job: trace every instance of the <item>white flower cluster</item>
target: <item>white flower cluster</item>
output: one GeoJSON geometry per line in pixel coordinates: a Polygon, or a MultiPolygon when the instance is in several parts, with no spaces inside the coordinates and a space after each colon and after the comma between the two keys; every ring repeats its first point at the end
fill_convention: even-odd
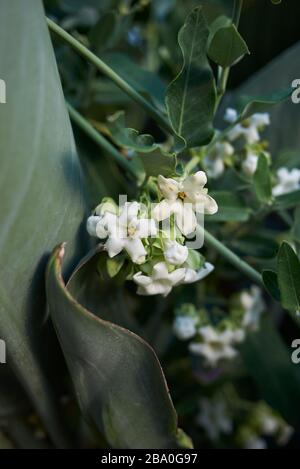
{"type": "Polygon", "coordinates": [[[280,167],[277,172],[277,184],[273,187],[272,192],[273,196],[277,196],[293,192],[300,189],[300,169],[295,168],[290,170],[284,167],[280,167]]]}
{"type": "Polygon", "coordinates": [[[173,326],[174,333],[179,340],[187,340],[194,339],[194,341],[189,343],[189,351],[194,354],[203,357],[206,366],[213,367],[218,366],[222,361],[232,359],[237,356],[238,352],[235,345],[244,341],[247,330],[253,331],[258,329],[261,315],[265,309],[265,305],[262,296],[261,291],[257,286],[253,286],[248,290],[242,291],[234,308],[237,309],[238,318],[232,321],[230,317],[215,327],[208,323],[207,318],[201,318],[197,311],[190,308],[179,310],[176,315],[173,326]]]}
{"type": "Polygon", "coordinates": [[[106,199],[96,208],[93,215],[87,219],[87,230],[89,234],[102,240],[109,257],[114,258],[124,250],[133,264],[133,270],[131,278],[138,286],[137,293],[141,295],[168,295],[174,286],[195,282],[204,278],[213,270],[213,265],[204,262],[201,256],[190,256],[190,251],[185,244],[185,237],[194,233],[197,227],[197,214],[213,214],[217,212],[218,208],[214,199],[209,196],[205,187],[207,180],[206,175],[203,171],[199,171],[194,174],[178,179],[166,178],[160,174],[157,179],[157,183],[162,199],[151,208],[150,203],[146,207],[137,201],[127,202],[119,208],[112,200],[106,199]],[[159,227],[159,222],[164,222],[164,227],[159,227]],[[135,268],[140,265],[140,269],[135,268]]]}
{"type": "Polygon", "coordinates": [[[260,133],[264,128],[270,124],[270,117],[268,113],[256,113],[241,122],[238,122],[238,114],[236,110],[232,108],[228,108],[225,113],[224,120],[231,124],[232,126],[225,139],[216,143],[211,151],[204,158],[203,163],[208,175],[213,178],[218,178],[223,174],[225,167],[225,162],[231,158],[235,153],[235,149],[233,143],[242,138],[245,146],[246,154],[243,158],[241,167],[243,172],[248,176],[252,176],[256,172],[259,155],[259,152],[256,147],[260,140],[260,133]]]}
{"type": "Polygon", "coordinates": [[[208,437],[211,441],[215,442],[219,439],[221,434],[231,434],[233,430],[233,423],[228,410],[225,400],[220,397],[222,396],[214,396],[210,399],[206,398],[202,398],[199,403],[200,410],[196,418],[196,424],[197,424],[204,429],[208,437]]]}
{"type": "Polygon", "coordinates": [[[260,402],[255,404],[246,421],[239,429],[237,438],[241,446],[245,449],[267,449],[267,440],[264,438],[273,438],[279,446],[283,446],[287,444],[291,437],[294,431],[292,427],[287,424],[279,414],[272,409],[264,402],[260,402]]]}

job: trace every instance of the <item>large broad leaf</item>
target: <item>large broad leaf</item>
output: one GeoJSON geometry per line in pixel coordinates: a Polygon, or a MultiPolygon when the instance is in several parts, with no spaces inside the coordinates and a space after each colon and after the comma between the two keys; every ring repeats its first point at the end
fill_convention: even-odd
{"type": "Polygon", "coordinates": [[[261,153],[259,156],[257,167],[253,177],[254,189],[257,197],[260,202],[267,203],[271,203],[272,196],[271,177],[268,160],[265,154],[261,153]]]}
{"type": "Polygon", "coordinates": [[[48,362],[55,358],[55,350],[49,349],[51,343],[45,308],[44,269],[48,254],[59,240],[66,239],[70,245],[67,267],[78,248],[78,228],[83,216],[80,175],[73,137],[66,109],[41,1],[2,0],[0,4],[0,64],[1,76],[7,83],[7,103],[0,106],[0,178],[1,182],[0,227],[0,261],[2,266],[0,276],[0,337],[6,340],[8,351],[8,360],[33,401],[53,439],[58,445],[62,445],[64,440],[62,436],[46,371],[48,362]]]}
{"type": "Polygon", "coordinates": [[[278,277],[278,281],[281,297],[281,302],[283,307],[293,312],[300,312],[300,263],[298,258],[292,247],[288,243],[284,242],[281,246],[278,255],[277,265],[278,277]]]}
{"type": "Polygon", "coordinates": [[[66,288],[61,275],[61,265],[65,249],[61,246],[56,248],[49,263],[47,278],[47,292],[51,315],[65,356],[67,361],[81,407],[84,413],[104,434],[111,446],[118,448],[179,448],[176,414],[171,401],[160,365],[154,352],[147,343],[130,331],[108,320],[107,315],[107,307],[102,306],[104,318],[100,317],[99,304],[101,300],[95,287],[98,283],[98,293],[100,280],[97,276],[97,266],[103,253],[99,252],[84,260],[72,276],[68,289],[66,288]],[[81,300],[83,306],[76,300],[81,300]],[[93,314],[94,310],[98,315],[93,314]]]}
{"type": "Polygon", "coordinates": [[[292,364],[291,357],[291,353],[282,341],[275,328],[269,319],[264,319],[258,332],[250,333],[245,344],[242,347],[242,356],[249,373],[257,383],[263,396],[272,407],[281,413],[281,414],[290,424],[299,428],[299,423],[300,403],[299,399],[300,387],[300,374],[299,365],[292,364]]]}
{"type": "Polygon", "coordinates": [[[207,221],[212,222],[237,221],[247,221],[251,213],[251,209],[248,207],[240,196],[232,192],[222,191],[211,192],[211,196],[217,201],[219,209],[217,213],[209,217],[207,221]]]}
{"type": "Polygon", "coordinates": [[[168,87],[166,97],[166,102],[169,118],[172,126],[176,134],[180,137],[184,139],[188,147],[195,147],[209,143],[213,136],[213,128],[212,123],[214,114],[216,95],[216,91],[214,79],[206,54],[207,41],[209,32],[205,19],[202,12],[202,7],[197,7],[189,15],[179,33],[178,40],[183,56],[184,61],[181,71],[168,87]]]}

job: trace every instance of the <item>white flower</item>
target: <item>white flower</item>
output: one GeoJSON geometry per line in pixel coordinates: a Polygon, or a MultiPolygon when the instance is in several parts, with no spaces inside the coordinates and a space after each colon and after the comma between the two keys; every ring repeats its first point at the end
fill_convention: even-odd
{"type": "Polygon", "coordinates": [[[188,249],[187,247],[182,245],[175,241],[170,241],[170,240],[165,243],[166,244],[166,248],[164,251],[164,255],[166,262],[167,262],[172,265],[180,265],[184,263],[187,259],[188,255],[188,249]]]}
{"type": "MultiPolygon", "coordinates": [[[[270,118],[268,113],[257,113],[246,119],[243,123],[237,123],[228,133],[228,138],[230,141],[234,141],[243,136],[247,143],[252,144],[258,142],[260,139],[259,130],[265,126],[270,124],[270,118]]],[[[229,122],[234,123],[236,119],[232,119],[234,115],[231,109],[230,113],[225,113],[226,120],[229,122]]]]}
{"type": "Polygon", "coordinates": [[[137,292],[140,295],[150,295],[163,294],[161,295],[166,296],[171,292],[172,288],[180,283],[184,279],[185,275],[185,268],[181,268],[177,269],[170,273],[168,272],[168,268],[166,262],[159,262],[153,267],[153,271],[151,276],[147,276],[140,272],[136,273],[133,277],[134,282],[139,285],[137,292]]]}
{"type": "Polygon", "coordinates": [[[277,172],[278,183],[274,188],[273,186],[272,195],[277,196],[295,191],[300,189],[300,169],[295,168],[290,171],[286,167],[281,167],[277,172]]]}
{"type": "Polygon", "coordinates": [[[214,266],[210,263],[209,262],[205,262],[204,266],[197,271],[191,268],[186,267],[185,271],[185,275],[183,279],[180,283],[182,284],[186,284],[193,283],[199,281],[203,279],[207,276],[214,270],[214,266]]]}
{"type": "Polygon", "coordinates": [[[214,147],[213,151],[206,156],[205,155],[204,162],[205,168],[209,177],[216,178],[223,174],[225,166],[224,163],[224,159],[229,156],[230,156],[234,153],[234,149],[230,143],[225,141],[223,142],[217,142],[214,147]]]}
{"type": "Polygon", "coordinates": [[[218,209],[217,205],[214,199],[207,194],[207,189],[204,187],[207,182],[206,174],[202,171],[199,171],[193,175],[186,177],[183,181],[179,181],[159,175],[158,178],[158,185],[164,197],[162,201],[156,205],[153,211],[153,216],[158,222],[169,218],[173,213],[175,216],[176,224],[181,232],[186,236],[195,231],[197,223],[195,212],[210,214],[216,213],[218,209]]]}
{"type": "Polygon", "coordinates": [[[237,119],[238,118],[238,114],[236,110],[232,108],[227,108],[225,112],[224,119],[226,121],[230,123],[234,123],[237,119]]]}
{"type": "Polygon", "coordinates": [[[196,328],[197,321],[198,321],[196,317],[189,316],[185,315],[178,315],[175,319],[173,326],[173,330],[178,339],[183,340],[187,340],[195,336],[197,331],[196,328]]]}
{"type": "Polygon", "coordinates": [[[244,449],[250,449],[248,450],[259,449],[267,449],[267,445],[265,440],[255,435],[253,435],[246,440],[244,444],[244,449]]]}
{"type": "Polygon", "coordinates": [[[110,212],[106,212],[102,215],[89,217],[87,224],[87,228],[89,233],[102,239],[108,238],[105,244],[105,249],[107,250],[109,257],[113,257],[120,253],[123,249],[126,250],[134,263],[140,264],[144,263],[147,253],[141,239],[156,235],[157,229],[153,219],[138,218],[138,213],[141,206],[136,202],[132,202],[124,205],[119,216],[110,212]]]}
{"type": "Polygon", "coordinates": [[[158,262],[153,268],[151,276],[144,275],[141,271],[135,274],[133,277],[134,282],[139,285],[137,292],[140,295],[152,295],[161,294],[166,297],[171,291],[174,286],[185,284],[193,283],[206,277],[214,268],[211,264],[207,263],[198,271],[196,271],[190,268],[183,267],[176,269],[169,273],[167,264],[164,262],[158,262]]]}
{"type": "Polygon", "coordinates": [[[253,153],[248,153],[245,160],[242,163],[242,169],[244,173],[248,176],[252,176],[256,171],[258,162],[258,155],[253,153]]]}
{"type": "Polygon", "coordinates": [[[265,306],[260,288],[256,286],[252,286],[250,291],[243,291],[240,295],[240,301],[242,306],[244,310],[244,315],[242,323],[243,327],[252,330],[257,330],[259,325],[260,318],[265,308],[265,306]]]}
{"type": "Polygon", "coordinates": [[[208,366],[215,367],[221,359],[233,359],[237,354],[237,352],[232,345],[243,341],[245,336],[243,329],[227,329],[221,332],[218,331],[211,326],[204,326],[199,329],[199,333],[202,338],[202,342],[194,342],[189,345],[189,350],[193,353],[204,357],[208,366]]]}
{"type": "Polygon", "coordinates": [[[203,428],[206,432],[210,440],[214,441],[218,440],[221,433],[227,434],[231,433],[233,429],[233,425],[232,421],[229,416],[227,411],[225,402],[219,398],[215,398],[210,400],[206,398],[202,398],[200,402],[200,411],[196,419],[196,423],[203,428]]]}

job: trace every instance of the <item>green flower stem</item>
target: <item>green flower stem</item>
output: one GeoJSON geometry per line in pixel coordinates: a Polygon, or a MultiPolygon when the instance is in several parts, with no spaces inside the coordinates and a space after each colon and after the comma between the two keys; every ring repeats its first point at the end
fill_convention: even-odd
{"type": "MultiPolygon", "coordinates": [[[[230,72],[230,67],[224,67],[226,68],[219,67],[218,72],[217,98],[217,107],[226,90],[228,80],[230,72]]],[[[234,0],[234,4],[232,16],[232,21],[236,26],[238,29],[242,9],[243,5],[243,0],[234,0]]]]}
{"type": "Polygon", "coordinates": [[[96,67],[100,71],[109,78],[123,91],[143,108],[167,133],[174,134],[173,130],[166,118],[129,84],[123,79],[110,67],[76,39],[53,21],[47,18],[47,22],[49,29],[66,42],[77,52],[96,67]]]}
{"type": "Polygon", "coordinates": [[[112,157],[119,164],[127,171],[132,174],[135,178],[139,178],[137,172],[133,165],[107,140],[79,113],[68,103],[66,103],[67,108],[72,121],[86,133],[92,140],[112,157]]]}
{"type": "Polygon", "coordinates": [[[206,230],[204,228],[204,237],[206,244],[214,249],[225,259],[243,273],[256,283],[263,286],[262,278],[259,272],[258,272],[233,252],[225,246],[206,230]]]}

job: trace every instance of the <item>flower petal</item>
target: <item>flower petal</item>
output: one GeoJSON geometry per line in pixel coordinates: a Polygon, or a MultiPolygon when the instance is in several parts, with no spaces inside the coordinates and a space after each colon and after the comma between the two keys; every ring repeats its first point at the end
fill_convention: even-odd
{"type": "Polygon", "coordinates": [[[124,241],[124,245],[125,249],[131,258],[132,261],[137,264],[141,264],[145,262],[145,258],[147,254],[147,253],[144,246],[142,242],[139,238],[128,238],[124,241]]]}
{"type": "Polygon", "coordinates": [[[140,238],[142,238],[153,237],[157,235],[157,229],[156,224],[154,219],[139,219],[137,225],[137,230],[136,235],[140,238]]]}
{"type": "Polygon", "coordinates": [[[180,183],[173,179],[169,178],[165,178],[164,176],[160,175],[158,177],[158,185],[160,189],[160,190],[165,198],[172,201],[176,200],[178,196],[178,192],[180,191],[180,183]]]}
{"type": "Polygon", "coordinates": [[[124,247],[124,239],[119,238],[115,237],[109,237],[105,244],[105,248],[107,251],[110,258],[114,257],[122,251],[124,247]]]}
{"type": "Polygon", "coordinates": [[[96,229],[97,225],[101,219],[101,217],[99,216],[92,216],[88,217],[86,226],[88,233],[92,236],[97,236],[97,234],[96,229]]]}
{"type": "Polygon", "coordinates": [[[197,220],[193,208],[193,204],[189,203],[184,203],[179,200],[176,204],[175,220],[178,227],[182,234],[186,236],[194,232],[197,226],[197,220]]]}
{"type": "Polygon", "coordinates": [[[169,218],[173,212],[173,208],[172,210],[173,205],[171,202],[166,199],[165,199],[160,202],[161,203],[156,204],[153,210],[152,211],[152,215],[155,220],[160,221],[164,220],[169,218]]]}

